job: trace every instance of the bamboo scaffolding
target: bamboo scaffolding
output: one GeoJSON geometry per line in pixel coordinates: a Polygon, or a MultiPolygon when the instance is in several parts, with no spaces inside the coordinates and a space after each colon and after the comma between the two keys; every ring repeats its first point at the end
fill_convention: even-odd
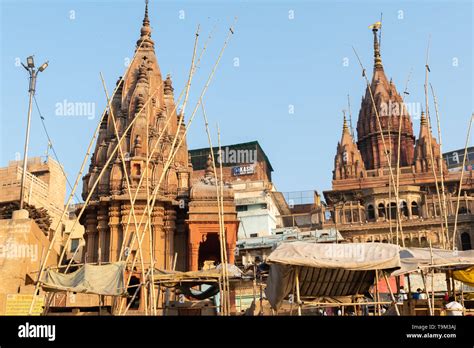
{"type": "MultiPolygon", "coordinates": [[[[219,233],[220,250],[221,264],[224,265],[224,250],[222,246],[222,243],[224,236],[222,232],[222,227],[221,222],[223,218],[223,212],[221,208],[220,200],[221,194],[218,183],[218,179],[216,167],[215,162],[215,156],[213,150],[212,142],[208,124],[208,120],[203,101],[201,99],[201,104],[202,112],[205,124],[205,128],[208,140],[210,151],[210,153],[215,181],[216,179],[216,193],[218,209],[219,233]]],[[[225,286],[222,286],[221,299],[223,306],[222,306],[224,310],[222,312],[224,315],[228,315],[227,308],[227,297],[225,293],[226,290],[225,286]]],[[[224,271],[223,272],[223,280],[225,283],[224,271]]]]}
{"type": "MultiPolygon", "coordinates": [[[[397,172],[397,176],[396,187],[397,195],[399,195],[399,189],[400,185],[399,181],[400,177],[400,169],[401,139],[401,135],[402,125],[403,123],[401,119],[399,119],[398,137],[397,152],[397,166],[396,168],[397,172]]],[[[405,105],[405,97],[408,93],[408,86],[410,79],[412,71],[411,69],[405,85],[405,89],[401,98],[402,98],[402,109],[400,117],[402,117],[403,112],[406,110],[405,105]]],[[[399,228],[398,221],[397,219],[396,234],[396,244],[399,245],[399,228]]],[[[397,211],[399,211],[399,204],[397,201],[397,211]]],[[[408,206],[408,201],[407,203],[407,208],[408,206]]]]}
{"type": "MultiPolygon", "coordinates": [[[[365,72],[366,71],[363,65],[357,52],[354,47],[352,47],[355,54],[361,67],[363,73],[362,74],[366,82],[369,93],[371,98],[372,104],[376,117],[378,128],[380,133],[385,156],[387,160],[390,174],[390,178],[394,187],[395,187],[395,181],[392,167],[391,162],[391,156],[389,156],[381,123],[379,115],[376,104],[374,98],[371,85],[369,81],[365,72]]],[[[400,216],[400,214],[397,214],[397,218],[400,229],[400,233],[402,238],[402,246],[405,247],[402,226],[400,216]]],[[[396,192],[396,196],[397,206],[399,201],[398,192],[396,192]]]]}
{"type": "MultiPolygon", "coordinates": [[[[222,161],[223,160],[219,161],[220,167],[220,185],[220,204],[219,202],[221,212],[220,217],[220,223],[221,245],[223,257],[222,262],[222,267],[224,278],[224,294],[226,297],[226,309],[227,315],[230,315],[230,290],[229,285],[228,266],[226,238],[226,234],[224,222],[224,215],[223,194],[224,182],[222,165],[222,161]]],[[[217,133],[218,141],[219,153],[222,154],[220,138],[220,131],[218,123],[217,125],[217,133]]],[[[219,195],[218,198],[219,201],[219,195]]]]}
{"type": "MultiPolygon", "coordinates": [[[[104,78],[101,72],[100,75],[105,95],[107,100],[107,104],[109,108],[110,116],[112,120],[114,131],[117,141],[118,141],[120,136],[117,128],[116,121],[111,103],[111,99],[109,97],[107,87],[104,78]]],[[[125,158],[123,151],[122,146],[119,146],[118,148],[125,179],[126,179],[126,187],[127,191],[130,201],[132,200],[132,196],[130,180],[127,169],[125,158]]],[[[139,244],[139,252],[141,261],[142,271],[142,277],[145,278],[145,270],[143,256],[143,251],[142,246],[143,245],[139,244]]],[[[134,205],[131,205],[131,214],[133,215],[135,227],[137,230],[137,221],[135,212],[134,205]]],[[[145,303],[147,298],[146,291],[144,293],[145,303]]],[[[148,311],[145,307],[145,314],[148,315],[148,311]]],[[[148,125],[148,117],[146,117],[147,121],[147,127],[148,125]]],[[[147,133],[148,136],[148,130],[147,133]]],[[[148,170],[148,164],[147,167],[148,170]]]]}
{"type": "MultiPolygon", "coordinates": [[[[183,134],[177,145],[172,145],[170,155],[164,167],[157,184],[152,194],[151,206],[154,206],[159,189],[162,181],[169,168],[171,162],[174,158],[179,150],[184,140],[198,108],[199,108],[200,103],[206,92],[211,82],[218,65],[222,57],[224,51],[226,47],[233,32],[230,28],[230,33],[227,37],[223,47],[220,52],[216,62],[213,67],[199,98],[195,108],[190,118],[183,134]],[[173,151],[174,147],[176,149],[173,151]]],[[[173,140],[173,144],[176,144],[176,141],[175,141],[179,134],[179,127],[173,140]]],[[[143,215],[140,221],[140,226],[142,222],[144,215],[143,215]]],[[[146,207],[150,207],[150,202],[148,202],[146,207]]],[[[146,223],[144,229],[146,230],[148,222],[146,223]]]]}
{"type": "MultiPolygon", "coordinates": [[[[87,162],[90,151],[94,143],[100,128],[100,125],[106,113],[107,107],[105,107],[103,112],[92,137],[87,149],[86,154],[84,158],[72,189],[63,211],[56,227],[53,233],[53,236],[48,247],[44,261],[41,265],[35,285],[33,296],[28,315],[31,315],[34,307],[35,298],[39,291],[39,286],[41,277],[43,273],[45,264],[51,252],[58,233],[60,229],[62,221],[66,215],[73,197],[77,188],[78,184],[81,179],[83,171],[87,162]]],[[[119,81],[113,92],[112,97],[114,96],[118,89],[124,78],[125,74],[123,75],[119,81]]],[[[66,248],[64,248],[60,256],[58,263],[60,265],[65,254],[66,248]]],[[[131,61],[132,62],[136,59],[137,53],[143,42],[138,46],[138,47],[131,61]]],[[[71,235],[70,233],[65,243],[66,247],[70,241],[71,235]]],[[[126,74],[130,68],[131,64],[126,68],[126,74]]],[[[73,226],[74,227],[79,218],[77,218],[73,226]]]]}
{"type": "MultiPolygon", "coordinates": [[[[441,221],[441,234],[443,237],[443,247],[446,247],[446,243],[448,234],[447,217],[446,213],[443,208],[439,187],[438,180],[435,168],[435,161],[433,153],[432,136],[431,117],[429,112],[428,89],[428,81],[430,69],[428,64],[429,60],[430,39],[429,38],[426,56],[425,73],[425,82],[424,86],[425,100],[425,109],[428,126],[429,131],[430,135],[429,151],[433,176],[435,180],[435,184],[438,200],[440,211],[446,218],[446,225],[443,224],[443,221],[441,221]]],[[[434,210],[436,216],[436,207],[434,210]]]]}
{"type": "MultiPolygon", "coordinates": [[[[170,123],[171,118],[168,118],[164,126],[163,130],[160,134],[153,148],[151,153],[149,154],[149,158],[152,158],[159,145],[162,138],[170,123]]],[[[128,222],[127,222],[123,240],[119,256],[119,260],[122,257],[124,250],[128,234],[127,235],[129,223],[130,225],[131,216],[129,216],[128,222]]],[[[206,50],[209,40],[210,42],[211,35],[209,35],[208,39],[202,49],[200,55],[198,62],[194,67],[193,74],[194,74],[198,66],[199,61],[206,50]]],[[[175,113],[180,102],[185,92],[187,85],[182,90],[179,96],[174,108],[171,113],[171,115],[175,113]]],[[[137,189],[133,200],[130,204],[134,204],[136,199],[138,195],[139,190],[137,189]]],[[[141,187],[143,177],[141,177],[139,181],[138,188],[141,187]]]]}
{"type": "Polygon", "coordinates": [[[440,121],[438,109],[438,104],[437,99],[432,85],[430,82],[430,86],[433,98],[435,108],[435,112],[437,121],[437,126],[439,146],[440,175],[441,183],[441,188],[442,200],[444,213],[444,217],[446,232],[447,246],[449,249],[449,242],[450,244],[449,238],[448,219],[448,215],[446,202],[446,198],[444,180],[444,162],[442,148],[442,141],[440,121]]]}
{"type": "MultiPolygon", "coordinates": [[[[154,206],[155,206],[156,196],[158,192],[165,175],[168,171],[169,167],[177,152],[177,151],[173,153],[175,142],[178,137],[184,114],[182,113],[178,124],[171,148],[169,156],[158,181],[152,194],[152,200],[150,200],[149,194],[147,191],[147,203],[140,221],[138,229],[139,229],[143,222],[143,218],[147,215],[149,217],[154,206]]],[[[196,34],[195,42],[192,59],[189,77],[185,89],[185,99],[183,105],[183,111],[186,105],[192,78],[194,74],[194,64],[199,33],[199,25],[196,34]]],[[[151,219],[148,218],[143,229],[143,235],[147,228],[152,228],[149,224],[151,219]]],[[[158,140],[155,144],[155,148],[157,147],[165,130],[163,130],[160,135],[158,140]]],[[[132,270],[136,261],[136,254],[132,262],[132,270]]],[[[128,285],[133,274],[130,274],[126,284],[128,285]]],[[[144,235],[138,237],[139,242],[140,244],[144,236],[144,235]]],[[[147,157],[147,162],[153,154],[155,149],[153,149],[152,154],[147,157]]],[[[142,178],[141,179],[136,194],[137,195],[141,184],[142,178]]],[[[172,117],[169,117],[166,124],[168,125],[172,117]]],[[[126,261],[127,263],[130,254],[126,256],[126,261]]],[[[122,306],[121,304],[119,311],[120,314],[122,306]]],[[[126,232],[128,229],[128,223],[127,225],[126,232]]],[[[165,267],[166,265],[166,259],[165,261],[165,267]]],[[[174,112],[176,111],[176,106],[174,112]]],[[[133,205],[135,201],[131,204],[133,205]]]]}
{"type": "Polygon", "coordinates": [[[452,244],[452,250],[455,250],[456,244],[456,240],[457,226],[459,209],[460,203],[460,199],[462,188],[462,183],[465,170],[467,155],[467,151],[469,143],[470,137],[471,128],[473,119],[474,119],[474,113],[472,113],[471,116],[468,128],[466,140],[465,145],[463,161],[459,184],[456,205],[455,218],[453,231],[452,244]]]}

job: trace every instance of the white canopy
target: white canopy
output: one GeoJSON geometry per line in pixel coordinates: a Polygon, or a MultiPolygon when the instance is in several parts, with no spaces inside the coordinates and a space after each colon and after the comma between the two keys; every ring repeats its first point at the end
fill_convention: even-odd
{"type": "Polygon", "coordinates": [[[268,299],[273,308],[277,310],[281,306],[282,302],[295,288],[295,275],[298,271],[300,293],[302,297],[318,297],[322,296],[333,297],[347,296],[366,293],[374,283],[375,270],[392,270],[400,268],[399,246],[391,244],[372,243],[323,244],[299,242],[282,243],[268,256],[267,261],[270,265],[270,271],[265,292],[268,299]]]}
{"type": "Polygon", "coordinates": [[[400,255],[401,268],[393,273],[395,276],[414,272],[424,268],[450,266],[462,267],[464,266],[468,267],[474,265],[474,250],[461,251],[455,250],[436,249],[424,248],[401,248],[400,255]]]}

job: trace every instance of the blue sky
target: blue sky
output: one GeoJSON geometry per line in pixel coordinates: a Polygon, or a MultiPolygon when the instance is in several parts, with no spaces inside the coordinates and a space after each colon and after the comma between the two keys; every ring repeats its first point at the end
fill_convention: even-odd
{"type": "MultiPolygon", "coordinates": [[[[473,89],[473,4],[469,1],[368,1],[358,2],[332,1],[204,1],[150,1],[150,16],[158,59],[163,74],[172,73],[176,96],[184,86],[189,69],[196,27],[201,24],[201,46],[215,25],[216,29],[194,80],[187,112],[189,117],[234,17],[238,17],[235,33],[226,51],[205,99],[207,113],[214,131],[216,122],[220,123],[222,144],[259,140],[274,168],[274,182],[279,191],[322,190],[330,189],[334,157],[342,126],[342,110],[347,108],[347,93],[351,98],[351,109],[355,126],[365,83],[352,49],[356,48],[368,72],[372,72],[372,34],[367,26],[379,20],[383,11],[382,58],[387,76],[392,78],[399,91],[403,91],[408,75],[412,69],[407,102],[424,105],[423,83],[426,48],[431,35],[430,78],[438,98],[443,136],[443,151],[449,151],[464,147],[467,125],[472,111],[473,89]]],[[[37,65],[48,59],[51,65],[39,76],[36,97],[58,154],[72,182],[75,178],[88,144],[106,102],[99,75],[102,71],[110,91],[124,71],[126,59],[132,57],[143,17],[144,1],[44,1],[0,0],[1,20],[0,84],[1,150],[0,165],[4,166],[23,150],[28,100],[26,71],[16,63],[34,53],[37,65]],[[95,106],[95,117],[56,115],[56,104],[70,102],[87,102],[95,106]]],[[[48,143],[34,108],[29,156],[44,155],[48,143]]],[[[207,141],[201,114],[196,117],[188,136],[189,148],[206,147],[207,141]]],[[[416,118],[413,122],[416,136],[420,127],[416,118]]]]}

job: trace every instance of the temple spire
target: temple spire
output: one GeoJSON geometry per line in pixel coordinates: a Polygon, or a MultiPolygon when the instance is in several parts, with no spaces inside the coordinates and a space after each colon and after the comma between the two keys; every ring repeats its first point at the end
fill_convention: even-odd
{"type": "Polygon", "coordinates": [[[374,36],[374,69],[381,68],[379,69],[383,68],[381,56],[380,51],[380,45],[378,39],[378,31],[381,27],[381,22],[376,22],[376,23],[368,27],[373,30],[372,31],[374,36]]]}
{"type": "Polygon", "coordinates": [[[150,23],[148,15],[148,5],[149,1],[147,0],[145,0],[145,13],[143,21],[143,26],[150,26],[150,23]]]}
{"type": "Polygon", "coordinates": [[[154,43],[152,39],[151,38],[151,34],[152,30],[151,29],[150,22],[148,14],[148,0],[145,0],[145,11],[141,29],[140,34],[141,34],[140,38],[137,42],[137,46],[138,48],[141,44],[143,48],[152,48],[154,47],[154,43]]]}
{"type": "Polygon", "coordinates": [[[345,110],[343,110],[343,133],[349,132],[349,128],[347,122],[345,110]]]}

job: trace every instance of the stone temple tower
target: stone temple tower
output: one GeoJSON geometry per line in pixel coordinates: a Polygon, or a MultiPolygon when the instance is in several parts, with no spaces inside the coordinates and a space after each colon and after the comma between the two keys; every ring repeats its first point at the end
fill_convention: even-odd
{"type": "MultiPolygon", "coordinates": [[[[83,178],[83,199],[87,197],[104,167],[105,171],[93,193],[90,203],[80,222],[85,226],[86,249],[85,256],[87,262],[111,262],[119,260],[122,244],[127,252],[133,254],[139,252],[138,243],[131,244],[134,235],[142,235],[149,214],[142,218],[147,203],[147,186],[149,189],[148,196],[152,196],[170,153],[176,150],[177,142],[172,149],[173,139],[177,131],[182,136],[185,130],[184,121],[179,127],[179,120],[182,116],[176,112],[172,83],[170,76],[163,79],[155,52],[155,44],[151,36],[152,30],[149,19],[147,2],[144,18],[136,48],[136,55],[111,102],[111,110],[105,116],[101,124],[95,149],[92,155],[89,171],[83,178]],[[125,170],[119,152],[113,153],[117,140],[116,129],[120,137],[136,117],[121,145],[125,160],[125,170]],[[142,223],[137,234],[135,220],[132,216],[130,193],[133,198],[137,194],[134,206],[137,224],[142,223]],[[146,157],[154,152],[150,159],[146,157]],[[110,163],[105,163],[112,156],[110,163]]],[[[170,268],[173,257],[177,251],[182,262],[178,260],[177,269],[186,264],[186,237],[185,226],[186,212],[184,208],[187,204],[190,188],[190,176],[192,168],[188,159],[186,140],[184,140],[159,187],[156,202],[151,211],[151,224],[147,227],[141,244],[145,268],[151,263],[151,254],[157,268],[170,268]]]]}
{"type": "Polygon", "coordinates": [[[398,153],[398,132],[401,124],[401,143],[400,166],[412,166],[414,159],[414,154],[415,138],[413,132],[413,127],[410,116],[407,110],[404,106],[403,100],[392,81],[387,79],[382,63],[380,51],[380,47],[377,36],[377,28],[373,28],[374,42],[374,70],[371,85],[372,93],[378,113],[380,124],[378,123],[376,112],[374,109],[371,94],[367,87],[365,95],[362,99],[357,125],[357,129],[358,139],[357,144],[362,156],[366,170],[368,170],[387,167],[388,163],[384,150],[382,138],[382,132],[386,143],[385,143],[392,164],[397,163],[398,153]]]}

